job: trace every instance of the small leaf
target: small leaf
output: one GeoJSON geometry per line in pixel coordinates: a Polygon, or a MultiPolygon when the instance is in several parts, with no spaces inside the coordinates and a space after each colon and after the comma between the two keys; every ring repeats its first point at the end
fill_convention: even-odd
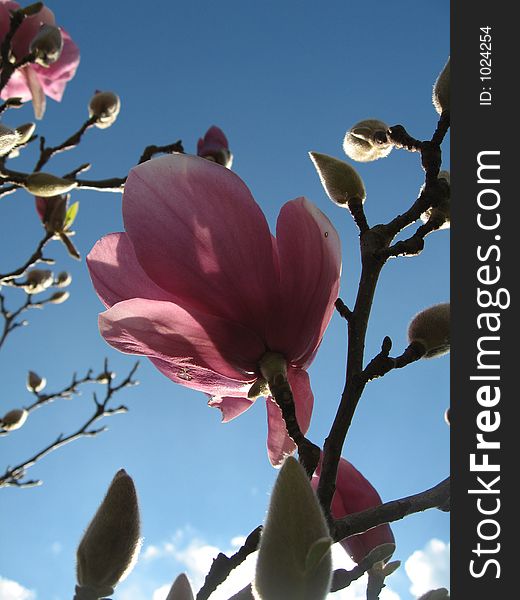
{"type": "Polygon", "coordinates": [[[79,210],[79,201],[75,201],[67,210],[66,215],[64,223],[64,229],[66,230],[70,228],[74,222],[79,210]]]}

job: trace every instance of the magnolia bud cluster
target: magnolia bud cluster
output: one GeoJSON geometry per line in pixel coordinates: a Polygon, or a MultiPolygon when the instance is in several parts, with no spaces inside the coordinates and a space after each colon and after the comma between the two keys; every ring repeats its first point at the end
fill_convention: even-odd
{"type": "Polygon", "coordinates": [[[360,162],[370,162],[388,156],[394,146],[387,138],[387,132],[389,128],[387,124],[377,119],[367,119],[357,123],[346,132],[343,143],[343,148],[346,155],[353,160],[360,162]]]}

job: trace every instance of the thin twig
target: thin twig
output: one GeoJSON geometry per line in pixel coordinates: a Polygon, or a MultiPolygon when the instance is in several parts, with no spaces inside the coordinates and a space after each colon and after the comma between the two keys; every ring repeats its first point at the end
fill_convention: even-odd
{"type": "Polygon", "coordinates": [[[73,433],[66,436],[60,434],[57,439],[30,458],[20,463],[14,467],[8,467],[5,472],[0,478],[0,487],[6,487],[13,486],[21,488],[29,487],[33,487],[42,483],[40,480],[29,480],[23,481],[27,471],[31,467],[37,462],[50,453],[75,440],[85,437],[94,437],[103,432],[106,431],[106,427],[91,430],[91,426],[98,420],[104,417],[116,414],[127,412],[127,407],[123,405],[115,408],[109,408],[107,407],[114,394],[125,387],[136,384],[136,382],[132,380],[139,363],[136,363],[127,376],[121,383],[116,386],[112,386],[111,381],[108,381],[105,396],[103,400],[99,402],[94,393],[94,398],[95,410],[93,414],[80,428],[73,433]]]}
{"type": "Polygon", "coordinates": [[[12,271],[5,274],[0,274],[0,283],[4,284],[16,278],[23,276],[27,269],[38,262],[44,262],[48,264],[53,264],[53,260],[44,258],[43,253],[43,249],[48,242],[53,237],[53,233],[47,232],[38,245],[36,249],[28,260],[20,267],[12,271]]]}

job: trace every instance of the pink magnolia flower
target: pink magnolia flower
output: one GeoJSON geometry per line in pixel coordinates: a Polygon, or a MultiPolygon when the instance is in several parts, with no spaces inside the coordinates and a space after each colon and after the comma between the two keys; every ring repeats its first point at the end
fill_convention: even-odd
{"type": "Polygon", "coordinates": [[[209,128],[204,137],[199,139],[197,145],[197,155],[214,161],[228,168],[232,167],[233,156],[229,149],[228,141],[225,135],[221,129],[215,126],[209,128]]]}
{"type": "MultiPolygon", "coordinates": [[[[46,102],[45,95],[57,101],[61,101],[67,83],[74,76],[79,63],[79,51],[67,32],[60,27],[63,43],[62,51],[58,59],[47,67],[37,64],[28,64],[14,72],[6,85],[0,92],[1,98],[20,97],[24,102],[32,100],[36,118],[41,119],[45,111],[46,102]]],[[[13,37],[11,47],[14,58],[18,60],[29,54],[30,44],[43,25],[55,25],[55,18],[53,12],[44,6],[37,14],[26,18],[13,37]]],[[[10,0],[0,0],[0,45],[9,30],[10,12],[20,8],[19,4],[10,0]]]]}
{"type": "MultiPolygon", "coordinates": [[[[342,457],[338,466],[336,482],[336,490],[332,501],[331,510],[334,518],[339,519],[349,515],[382,504],[381,498],[376,490],[372,485],[353,465],[342,457]]],[[[388,524],[383,524],[357,535],[352,536],[340,542],[344,549],[357,564],[365,558],[367,554],[380,545],[388,543],[396,543],[392,531],[388,524]]],[[[312,478],[311,485],[315,490],[318,486],[321,468],[321,462],[312,478]]]]}
{"type": "MultiPolygon", "coordinates": [[[[160,371],[175,382],[211,395],[210,405],[221,409],[224,421],[229,421],[249,408],[255,399],[248,398],[248,390],[260,378],[259,361],[267,351],[280,352],[288,362],[288,378],[294,393],[297,417],[302,431],[307,431],[312,410],[313,397],[306,369],[312,361],[333,311],[333,304],[338,294],[341,264],[339,239],[333,226],[321,211],[303,197],[284,204],[278,218],[276,240],[271,234],[264,215],[243,182],[229,169],[197,157],[178,154],[147,161],[130,171],[123,197],[123,215],[126,232],[110,234],[97,242],[87,259],[95,289],[108,310],[99,316],[100,332],[108,343],[123,352],[147,356],[160,371]]],[[[278,405],[268,396],[268,453],[273,464],[280,464],[286,455],[294,451],[294,444],[288,436],[278,405]]]]}

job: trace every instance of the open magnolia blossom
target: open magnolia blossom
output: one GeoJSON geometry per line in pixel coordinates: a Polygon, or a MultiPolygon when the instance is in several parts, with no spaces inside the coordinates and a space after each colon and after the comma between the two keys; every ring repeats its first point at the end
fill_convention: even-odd
{"type": "MultiPolygon", "coordinates": [[[[29,63],[13,73],[7,84],[0,92],[1,98],[6,99],[13,97],[18,97],[25,101],[32,100],[36,118],[41,119],[45,111],[46,100],[45,95],[57,101],[61,101],[67,82],[73,78],[80,61],[79,51],[67,32],[59,27],[63,43],[57,60],[46,66],[39,64],[29,63]]],[[[55,26],[55,18],[53,12],[44,6],[37,14],[25,18],[23,22],[14,35],[11,45],[12,53],[15,60],[20,60],[30,53],[31,44],[43,26],[55,26]]],[[[20,8],[19,4],[10,0],[0,0],[0,45],[10,28],[10,13],[20,8]]]]}
{"type": "MultiPolygon", "coordinates": [[[[265,217],[244,183],[230,170],[199,157],[176,154],[148,161],[132,169],[127,180],[123,197],[123,215],[126,232],[110,234],[97,242],[87,259],[94,287],[108,310],[99,316],[100,332],[109,344],[123,352],[147,356],[160,371],[175,382],[211,396],[209,404],[222,410],[223,421],[229,421],[249,408],[255,400],[249,389],[261,379],[259,362],[267,352],[277,352],[286,359],[288,380],[293,390],[298,422],[303,433],[309,428],[313,399],[307,369],[314,357],[332,314],[338,293],[341,264],[340,242],[336,231],[325,215],[304,197],[286,203],[279,213],[275,238],[270,232],[265,217]]],[[[279,465],[296,447],[288,435],[278,405],[267,394],[268,432],[268,451],[272,464],[279,465]]]]}
{"type": "MultiPolygon", "coordinates": [[[[331,506],[332,515],[336,519],[340,519],[346,516],[381,504],[382,502],[378,492],[366,478],[349,462],[341,457],[338,467],[336,482],[336,487],[331,506]]],[[[384,544],[394,544],[395,540],[389,524],[383,524],[357,535],[352,536],[340,542],[347,553],[358,564],[375,548],[384,544]]],[[[317,489],[319,481],[321,466],[321,461],[311,481],[312,488],[317,489]]]]}

